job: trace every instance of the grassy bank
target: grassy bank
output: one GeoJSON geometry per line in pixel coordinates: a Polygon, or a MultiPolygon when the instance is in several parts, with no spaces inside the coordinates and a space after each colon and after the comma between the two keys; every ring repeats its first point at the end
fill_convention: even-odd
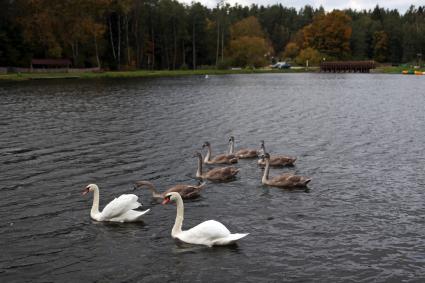
{"type": "Polygon", "coordinates": [[[0,74],[0,81],[21,81],[43,79],[63,79],[68,78],[91,79],[96,78],[100,79],[107,78],[132,78],[155,77],[172,77],[179,76],[202,75],[246,74],[277,73],[283,73],[310,72],[317,71],[317,68],[310,68],[309,70],[305,70],[305,68],[297,68],[295,69],[287,69],[283,70],[269,69],[260,69],[220,70],[213,69],[199,70],[178,70],[172,71],[168,70],[154,71],[143,70],[131,71],[119,71],[97,72],[86,72],[54,73],[28,73],[6,74],[0,74]]]}
{"type": "Polygon", "coordinates": [[[380,66],[373,70],[374,73],[396,74],[403,74],[401,73],[405,70],[413,70],[425,72],[425,68],[423,67],[419,69],[413,69],[412,66],[405,66],[401,65],[399,66],[380,66]]]}
{"type": "MultiPolygon", "coordinates": [[[[295,68],[279,70],[275,69],[255,69],[219,70],[215,69],[195,70],[174,70],[176,71],[166,70],[151,71],[147,70],[127,71],[90,72],[80,72],[58,73],[24,73],[4,74],[0,74],[0,81],[24,81],[31,80],[54,79],[72,79],[76,78],[81,79],[96,79],[119,78],[133,78],[156,77],[174,77],[178,76],[205,75],[245,74],[279,73],[292,73],[315,72],[319,71],[318,67],[311,67],[308,69],[301,67],[295,67],[295,68]]],[[[408,70],[411,68],[404,66],[381,66],[371,71],[374,73],[397,74],[401,74],[403,70],[408,70]]],[[[420,71],[425,71],[423,67],[420,71]]]]}

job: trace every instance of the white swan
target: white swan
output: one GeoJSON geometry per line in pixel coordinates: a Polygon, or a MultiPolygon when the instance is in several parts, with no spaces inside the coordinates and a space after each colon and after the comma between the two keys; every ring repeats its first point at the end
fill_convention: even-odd
{"type": "Polygon", "coordinates": [[[84,195],[92,191],[94,194],[93,204],[91,210],[90,215],[93,220],[100,221],[123,222],[132,222],[141,221],[141,216],[148,212],[150,209],[143,211],[139,211],[133,210],[141,206],[136,195],[132,194],[124,194],[119,197],[115,199],[105,206],[101,213],[99,210],[99,187],[95,184],[88,184],[82,193],[84,195]]]}
{"type": "Polygon", "coordinates": [[[182,226],[184,214],[184,203],[179,193],[173,192],[167,194],[162,204],[166,204],[171,201],[175,201],[177,205],[177,213],[175,222],[171,234],[173,238],[189,244],[205,245],[209,247],[216,245],[227,245],[235,243],[238,240],[248,235],[248,233],[242,234],[231,234],[229,230],[222,224],[214,220],[210,220],[203,222],[196,226],[186,231],[182,231],[182,226]]]}

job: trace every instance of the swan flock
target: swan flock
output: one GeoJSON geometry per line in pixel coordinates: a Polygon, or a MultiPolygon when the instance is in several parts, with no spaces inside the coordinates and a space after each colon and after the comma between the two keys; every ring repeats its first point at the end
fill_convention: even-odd
{"type": "MultiPolygon", "coordinates": [[[[219,182],[234,180],[240,169],[233,166],[217,167],[205,172],[203,170],[203,164],[215,165],[220,164],[237,164],[239,159],[246,159],[259,158],[257,163],[264,170],[261,182],[264,185],[288,189],[299,188],[306,188],[311,179],[307,177],[286,173],[269,178],[270,167],[278,167],[293,166],[296,158],[282,155],[271,155],[265,151],[265,143],[261,140],[260,149],[246,148],[240,149],[235,152],[235,140],[232,135],[228,141],[229,147],[228,153],[212,156],[212,145],[207,141],[203,143],[202,148],[207,150],[205,157],[199,152],[195,152],[193,156],[197,158],[197,166],[196,177],[202,181],[198,185],[178,184],[161,193],[157,191],[153,183],[143,180],[135,182],[133,190],[145,188],[152,192],[152,199],[157,203],[167,204],[176,203],[176,218],[171,233],[172,238],[188,244],[203,245],[210,247],[234,244],[238,240],[245,237],[250,233],[232,233],[221,223],[215,220],[205,221],[188,230],[182,230],[184,215],[184,200],[198,198],[206,185],[206,181],[219,182]]],[[[151,210],[136,210],[143,206],[138,200],[138,196],[134,194],[123,194],[110,202],[100,212],[99,207],[100,192],[97,184],[88,184],[81,195],[93,193],[93,201],[90,216],[94,221],[109,222],[132,222],[143,221],[143,216],[151,210]]]]}

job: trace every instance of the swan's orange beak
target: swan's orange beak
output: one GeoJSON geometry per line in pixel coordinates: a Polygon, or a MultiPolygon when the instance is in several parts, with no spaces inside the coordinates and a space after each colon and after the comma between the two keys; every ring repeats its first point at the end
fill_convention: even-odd
{"type": "Polygon", "coordinates": [[[164,199],[162,203],[162,205],[168,204],[170,202],[170,198],[168,197],[164,198],[164,199]]]}
{"type": "Polygon", "coordinates": [[[82,193],[83,196],[87,194],[88,192],[89,194],[89,188],[85,188],[83,192],[82,193]]]}

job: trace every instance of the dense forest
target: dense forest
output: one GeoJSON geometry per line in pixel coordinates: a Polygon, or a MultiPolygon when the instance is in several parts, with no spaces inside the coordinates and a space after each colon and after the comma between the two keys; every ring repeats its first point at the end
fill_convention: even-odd
{"type": "Polygon", "coordinates": [[[287,60],[302,65],[307,59],[315,65],[322,60],[362,60],[369,59],[390,63],[415,62],[425,51],[425,6],[419,7],[411,6],[404,14],[377,6],[372,10],[350,10],[325,12],[324,8],[315,9],[309,5],[299,10],[280,5],[264,6],[232,6],[222,1],[214,8],[209,8],[197,2],[188,5],[172,0],[0,0],[0,66],[28,66],[31,58],[70,58],[74,67],[99,67],[107,69],[175,69],[240,66],[263,66],[277,60],[287,60]]]}

